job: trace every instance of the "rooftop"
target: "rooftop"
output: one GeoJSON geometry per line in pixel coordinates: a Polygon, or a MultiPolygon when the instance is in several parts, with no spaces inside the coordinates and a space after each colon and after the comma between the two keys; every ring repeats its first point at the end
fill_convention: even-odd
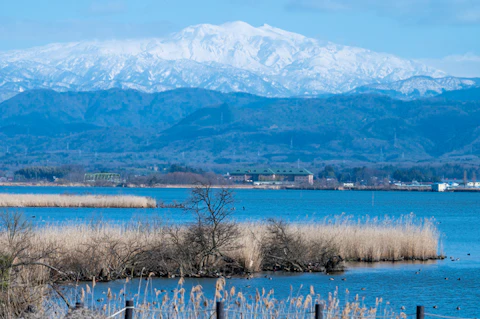
{"type": "Polygon", "coordinates": [[[274,173],[278,175],[313,175],[313,173],[306,169],[302,168],[289,168],[285,169],[273,169],[274,173]]]}
{"type": "Polygon", "coordinates": [[[240,168],[242,169],[237,169],[231,172],[230,171],[230,175],[245,175],[249,174],[270,175],[305,175],[303,176],[313,175],[313,173],[306,169],[302,168],[277,168],[273,169],[269,168],[240,168]]]}
{"type": "Polygon", "coordinates": [[[240,169],[237,169],[231,172],[230,171],[230,175],[241,175],[252,174],[269,175],[273,175],[275,174],[271,169],[267,168],[244,168],[240,169]]]}

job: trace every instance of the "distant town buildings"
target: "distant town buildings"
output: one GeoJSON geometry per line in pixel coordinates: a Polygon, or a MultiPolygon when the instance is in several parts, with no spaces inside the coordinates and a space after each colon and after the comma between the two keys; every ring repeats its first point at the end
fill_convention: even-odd
{"type": "Polygon", "coordinates": [[[480,187],[480,182],[467,182],[467,185],[465,186],[470,187],[480,187]]]}
{"type": "Polygon", "coordinates": [[[432,191],[439,192],[449,191],[456,190],[475,190],[480,189],[480,182],[472,181],[468,182],[460,183],[453,182],[445,183],[447,182],[440,183],[436,183],[432,184],[432,191]]]}
{"type": "Polygon", "coordinates": [[[448,184],[446,183],[436,183],[432,184],[432,191],[437,192],[443,192],[448,189],[448,184]]]}
{"type": "Polygon", "coordinates": [[[242,169],[237,169],[231,172],[227,173],[227,175],[233,182],[240,183],[269,184],[308,184],[313,185],[313,173],[303,168],[274,169],[268,168],[244,168],[242,169]]]}
{"type": "Polygon", "coordinates": [[[93,183],[94,182],[104,182],[119,183],[121,182],[121,178],[120,174],[114,173],[86,173],[84,176],[84,182],[89,182],[93,183]]]}

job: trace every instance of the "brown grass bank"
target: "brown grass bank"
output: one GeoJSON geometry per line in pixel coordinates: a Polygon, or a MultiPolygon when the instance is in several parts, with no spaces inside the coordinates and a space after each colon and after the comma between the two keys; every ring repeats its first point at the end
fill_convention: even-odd
{"type": "Polygon", "coordinates": [[[156,208],[156,202],[154,198],[128,195],[81,195],[37,194],[5,194],[0,194],[0,207],[77,207],[100,208],[156,208]]]}

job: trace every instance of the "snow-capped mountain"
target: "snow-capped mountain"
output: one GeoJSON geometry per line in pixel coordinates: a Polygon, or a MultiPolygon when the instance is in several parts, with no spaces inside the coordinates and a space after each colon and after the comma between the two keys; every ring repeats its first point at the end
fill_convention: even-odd
{"type": "Polygon", "coordinates": [[[326,93],[343,93],[363,85],[396,81],[419,75],[438,77],[446,76],[443,72],[426,66],[419,62],[400,58],[390,54],[373,52],[365,49],[328,43],[324,44],[317,40],[266,25],[257,28],[243,22],[233,22],[217,26],[205,24],[188,27],[165,38],[79,42],[48,45],[29,49],[0,53],[0,100],[28,89],[49,88],[60,91],[71,90],[95,90],[116,87],[137,89],[148,93],[181,87],[197,87],[223,91],[241,91],[267,96],[312,95],[326,93]]]}
{"type": "Polygon", "coordinates": [[[438,95],[446,91],[460,90],[480,86],[480,78],[462,78],[447,76],[449,77],[434,78],[427,76],[416,76],[403,80],[387,83],[375,84],[363,86],[354,89],[349,93],[371,93],[384,94],[396,98],[407,99],[411,99],[423,97],[429,97],[438,95]]]}

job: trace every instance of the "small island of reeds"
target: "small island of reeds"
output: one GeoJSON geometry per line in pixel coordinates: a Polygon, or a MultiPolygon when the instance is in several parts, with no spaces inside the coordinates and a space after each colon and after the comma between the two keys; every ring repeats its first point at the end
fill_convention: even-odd
{"type": "Polygon", "coordinates": [[[113,280],[148,273],[162,277],[180,276],[199,277],[213,277],[235,275],[241,276],[263,271],[314,272],[330,272],[343,269],[344,262],[355,261],[369,262],[438,259],[438,232],[430,220],[414,222],[409,216],[389,221],[371,220],[364,222],[356,222],[344,215],[321,222],[313,223],[290,223],[279,221],[269,221],[234,224],[237,232],[234,238],[229,236],[230,229],[212,230],[207,226],[202,230],[189,224],[181,226],[147,222],[137,222],[124,225],[110,225],[103,223],[95,226],[84,224],[47,226],[32,232],[32,252],[38,253],[52,249],[56,252],[49,257],[49,264],[70,275],[72,280],[113,280]]]}
{"type": "Polygon", "coordinates": [[[0,207],[53,207],[76,208],[84,207],[85,208],[154,208],[158,206],[155,199],[141,196],[125,195],[84,195],[62,194],[12,194],[4,193],[0,195],[0,207]]]}

